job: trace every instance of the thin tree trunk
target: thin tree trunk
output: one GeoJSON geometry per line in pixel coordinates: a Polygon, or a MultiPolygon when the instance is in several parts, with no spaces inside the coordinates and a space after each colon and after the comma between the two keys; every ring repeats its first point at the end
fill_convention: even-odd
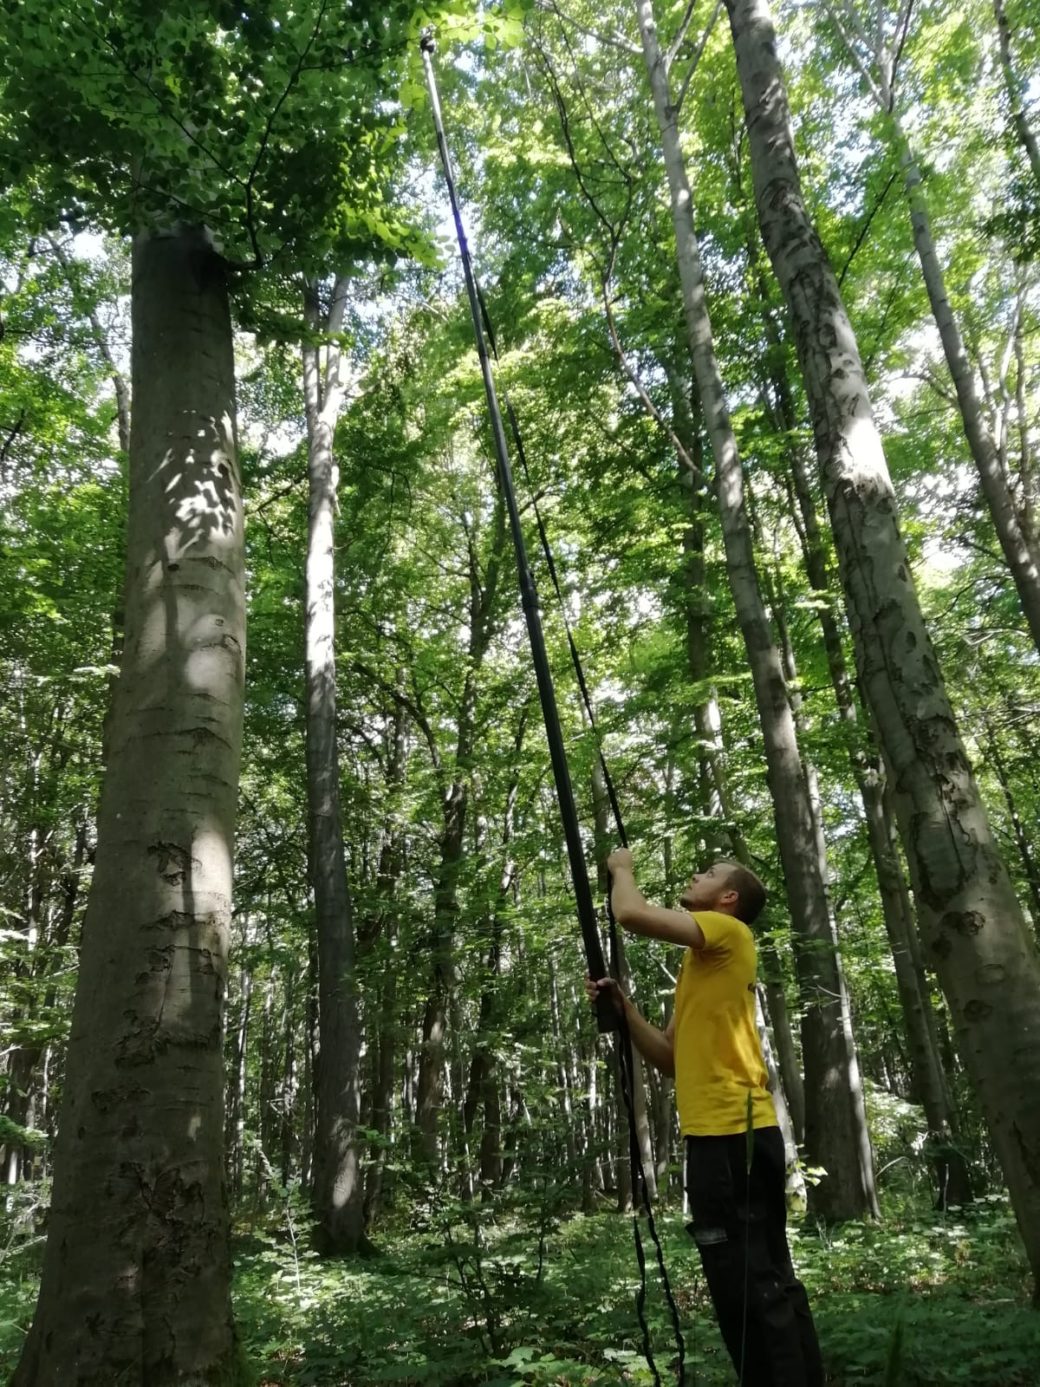
{"type": "Polygon", "coordinates": [[[778,1125],[783,1137],[787,1172],[786,1187],[788,1195],[804,1201],[807,1193],[805,1178],[799,1163],[798,1140],[776,1062],[765,1010],[765,990],[762,984],[756,986],[756,1022],[763,1058],[776,1111],[778,1125]]]}
{"type": "Polygon", "coordinates": [[[304,299],[309,340],[303,349],[304,396],[308,438],[309,520],[306,577],[306,742],[310,877],[314,895],[318,969],[318,1041],[313,1198],[319,1248],[327,1254],[355,1253],[364,1243],[363,1183],[360,1177],[359,1138],[361,1026],[355,967],[355,939],[342,833],[336,729],[335,583],[334,532],[338,470],[334,455],[334,434],[344,394],[342,351],[332,338],[341,325],[349,282],[344,275],[336,279],[326,329],[330,336],[325,371],[321,371],[316,337],[322,328],[317,283],[307,283],[304,299]]]}
{"type": "MultiPolygon", "coordinates": [[[[802,449],[796,443],[787,447],[790,499],[809,584],[820,599],[816,608],[829,672],[841,720],[847,728],[850,764],[861,797],[885,924],[892,952],[910,1054],[915,1098],[925,1109],[939,1205],[964,1204],[972,1197],[968,1166],[953,1141],[957,1122],[942,1071],[932,1013],[925,986],[919,984],[910,949],[916,930],[908,889],[890,834],[883,806],[883,773],[872,735],[858,720],[855,696],[845,660],[844,643],[832,603],[832,579],[802,449]]],[[[768,374],[774,399],[765,401],[780,433],[791,439],[798,425],[779,331],[768,305],[766,287],[759,268],[759,251],[753,236],[748,236],[748,252],[770,359],[776,363],[768,374]]]]}
{"type": "Polygon", "coordinates": [[[457,883],[464,853],[479,674],[490,640],[505,537],[505,512],[500,495],[496,500],[490,548],[485,571],[481,574],[475,536],[466,521],[470,591],[468,660],[459,705],[452,780],[444,791],[439,870],[434,892],[434,925],[430,948],[431,962],[430,989],[424,1012],[417,1092],[417,1134],[419,1154],[428,1167],[435,1167],[439,1158],[439,1128],[444,1095],[445,1039],[449,1001],[455,978],[454,955],[455,918],[458,912],[457,883]]]}
{"type": "Polygon", "coordinates": [[[127,644],[112,723],[112,744],[99,814],[96,864],[84,925],[79,980],[69,1043],[47,1248],[37,1311],[14,1378],[15,1387],[66,1387],[99,1382],[157,1387],[224,1382],[234,1359],[223,1150],[222,1032],[243,695],[244,606],[242,513],[235,445],[234,365],[224,266],[205,230],[186,228],[172,234],[141,234],[133,245],[133,419],[127,577],[127,644]]]}
{"type": "Polygon", "coordinates": [[[501,1115],[495,1057],[498,1037],[505,915],[515,879],[516,865],[511,853],[522,751],[527,722],[526,706],[521,712],[513,747],[510,776],[503,815],[500,845],[504,858],[496,895],[491,906],[488,952],[483,972],[476,1037],[463,1109],[463,1124],[467,1145],[470,1146],[478,1108],[482,1111],[484,1122],[480,1137],[477,1167],[484,1197],[499,1183],[501,1172],[501,1115]]]}
{"type": "Polygon", "coordinates": [[[576,1169],[578,1162],[578,1144],[575,1133],[575,1105],[573,1096],[578,1086],[574,1081],[571,1067],[575,1059],[573,1039],[569,1034],[565,1039],[556,969],[551,952],[547,960],[550,988],[551,1019],[553,1036],[553,1050],[557,1058],[557,1084],[565,1130],[564,1142],[567,1162],[570,1169],[576,1169]]]}
{"type": "Polygon", "coordinates": [[[895,59],[880,39],[872,52],[865,36],[847,32],[836,16],[850,57],[862,75],[890,129],[907,197],[914,241],[932,312],[955,390],[962,425],[1000,543],[1013,578],[1034,643],[1040,652],[1040,542],[1028,523],[1028,515],[1017,505],[997,445],[987,424],[959,324],[952,309],[932,230],[923,177],[895,105],[894,79],[895,59]]]}
{"type": "Polygon", "coordinates": [[[803,1007],[802,1046],[806,1075],[806,1145],[810,1160],[828,1174],[813,1190],[813,1210],[828,1221],[857,1217],[870,1209],[870,1196],[861,1170],[860,1137],[852,1080],[853,1059],[842,1022],[839,977],[823,885],[816,856],[812,811],[779,657],[762,603],[743,493],[743,473],[715,355],[693,215],[693,206],[663,52],[658,40],[652,0],[636,0],[639,25],[669,185],[688,345],[716,467],[717,487],[730,583],[748,657],[763,734],[778,842],[795,933],[795,956],[803,1007]]]}
{"type": "Polygon", "coordinates": [[[994,440],[985,420],[959,325],[952,309],[933,236],[923,179],[898,116],[893,114],[891,118],[911,215],[914,238],[930,302],[955,390],[963,427],[1001,547],[1007,560],[1034,643],[1040,652],[1040,545],[1035,534],[1027,527],[1027,518],[1015,501],[994,440]]]}
{"type": "Polygon", "coordinates": [[[237,1200],[242,1197],[244,1168],[244,1142],[247,1084],[246,1054],[252,990],[252,973],[245,965],[240,971],[238,1015],[234,1033],[231,1098],[228,1108],[225,1143],[228,1169],[229,1194],[237,1200]]]}
{"type": "Polygon", "coordinates": [[[765,0],[726,0],[748,125],[757,210],[765,244],[787,302],[808,394],[824,490],[830,510],[862,688],[875,720],[889,766],[923,933],[951,1009],[962,1053],[1000,1159],[1034,1274],[1040,1276],[1040,1081],[1040,962],[999,854],[957,728],[918,602],[897,520],[896,506],[854,336],[834,275],[803,203],[773,23],[765,0]]]}
{"type": "Polygon", "coordinates": [[[1040,149],[1026,115],[1023,86],[1015,70],[1011,50],[1010,26],[1003,0],[993,0],[993,8],[998,30],[1001,69],[1009,101],[1012,119],[1017,139],[1026,155],[1038,191],[1040,191],[1040,149]]]}
{"type": "MultiPolygon", "coordinates": [[[[405,865],[405,847],[402,830],[397,822],[398,798],[405,784],[407,760],[407,745],[404,704],[395,699],[388,750],[387,805],[377,879],[378,906],[372,930],[365,935],[365,948],[375,947],[382,940],[384,964],[376,1017],[370,1124],[375,1135],[369,1161],[365,1200],[365,1220],[367,1229],[378,1219],[382,1204],[388,1140],[391,1128],[394,1079],[397,1061],[397,971],[391,951],[396,935],[393,909],[399,881],[405,865]]],[[[405,673],[402,667],[395,673],[398,692],[403,690],[405,673]]]]}
{"type": "MultiPolygon", "coordinates": [[[[880,1217],[873,1171],[873,1161],[866,1116],[865,1098],[854,1039],[850,1001],[840,950],[838,925],[828,885],[829,873],[823,825],[823,809],[817,770],[811,761],[802,759],[812,817],[816,858],[824,891],[830,931],[834,947],[834,957],[840,1004],[841,1023],[849,1056],[849,1083],[855,1110],[855,1129],[862,1176],[871,1214],[880,1217]]],[[[804,742],[807,732],[801,695],[797,692],[798,678],[795,656],[785,612],[786,600],[779,568],[774,577],[766,567],[764,580],[774,624],[780,639],[781,662],[796,732],[800,742],[804,742]]],[[[765,547],[756,519],[755,528],[760,547],[765,547]]]]}
{"type": "Polygon", "coordinates": [[[1025,878],[1029,891],[1035,931],[1040,942],[1040,865],[1037,861],[1035,850],[1028,835],[1012,790],[1008,771],[995,734],[987,720],[983,717],[989,754],[1002,794],[1025,878]]]}

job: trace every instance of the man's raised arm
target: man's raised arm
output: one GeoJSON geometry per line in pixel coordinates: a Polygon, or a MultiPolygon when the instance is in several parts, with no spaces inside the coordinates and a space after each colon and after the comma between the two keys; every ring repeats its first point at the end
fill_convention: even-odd
{"type": "Polygon", "coordinates": [[[683,910],[675,910],[653,905],[647,901],[636,885],[634,874],[634,863],[631,852],[624,847],[614,851],[607,859],[607,866],[611,876],[611,904],[616,921],[631,932],[702,950],[705,944],[705,937],[694,916],[683,910]]]}

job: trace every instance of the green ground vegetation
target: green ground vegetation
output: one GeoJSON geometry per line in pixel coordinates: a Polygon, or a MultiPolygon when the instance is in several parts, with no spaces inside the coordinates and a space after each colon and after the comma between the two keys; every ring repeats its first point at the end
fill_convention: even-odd
{"type": "MultiPolygon", "coordinates": [[[[610,1213],[559,1218],[552,1192],[513,1208],[442,1202],[386,1233],[377,1256],[360,1261],[322,1262],[309,1248],[303,1205],[291,1194],[277,1214],[237,1222],[235,1303],[238,1326],[256,1387],[579,1387],[652,1383],[640,1351],[634,1300],[638,1280],[629,1219],[610,1213]]],[[[830,1383],[919,1387],[1031,1387],[1040,1382],[1040,1317],[1030,1308],[1026,1265],[1005,1200],[997,1198],[943,1216],[909,1201],[888,1209],[881,1224],[855,1224],[818,1232],[798,1224],[791,1230],[794,1255],[813,1302],[830,1383]]],[[[688,1381],[712,1387],[733,1382],[690,1240],[677,1211],[660,1216],[660,1233],[686,1337],[688,1381]]],[[[13,1366],[35,1297],[34,1247],[7,1256],[0,1278],[0,1373],[13,1366]]],[[[652,1285],[647,1311],[663,1381],[673,1380],[676,1360],[665,1303],[652,1285]]]]}

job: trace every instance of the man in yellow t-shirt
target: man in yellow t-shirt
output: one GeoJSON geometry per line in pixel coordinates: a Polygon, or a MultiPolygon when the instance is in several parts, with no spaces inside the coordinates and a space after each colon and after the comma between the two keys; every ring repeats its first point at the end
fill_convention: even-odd
{"type": "Polygon", "coordinates": [[[680,899],[681,911],[651,905],[636,886],[632,853],[620,848],[609,857],[614,915],[625,930],[686,946],[677,982],[673,1017],[664,1031],[648,1023],[612,979],[585,980],[590,1000],[606,989],[626,1016],[633,1041],[644,1057],[666,1074],[674,1075],[681,1134],[685,1143],[687,1192],[692,1216],[691,1227],[724,1340],[744,1387],[822,1387],[824,1376],[807,1293],[793,1271],[786,1235],[785,1156],[758,1038],[755,1009],[756,948],[751,928],[765,904],[765,888],[752,872],[734,863],[718,862],[691,878],[680,899]]]}

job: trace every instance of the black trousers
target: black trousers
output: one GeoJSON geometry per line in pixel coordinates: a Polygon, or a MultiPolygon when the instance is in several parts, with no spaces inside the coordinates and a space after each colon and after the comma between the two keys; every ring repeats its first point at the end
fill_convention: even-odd
{"type": "Polygon", "coordinates": [[[785,1154],[779,1127],[755,1129],[749,1170],[747,1135],[686,1137],[687,1190],[692,1216],[689,1228],[696,1242],[724,1341],[744,1387],[823,1387],[824,1377],[817,1339],[806,1292],[794,1273],[786,1235],[785,1154]]]}

